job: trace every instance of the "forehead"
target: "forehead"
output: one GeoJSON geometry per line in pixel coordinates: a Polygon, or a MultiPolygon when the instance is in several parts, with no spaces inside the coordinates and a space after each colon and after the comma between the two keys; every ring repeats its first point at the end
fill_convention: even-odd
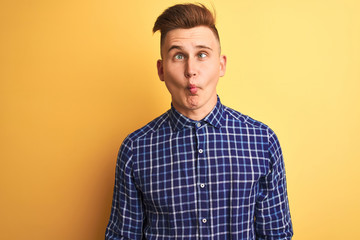
{"type": "Polygon", "coordinates": [[[181,28],[172,30],[167,33],[164,40],[163,45],[164,50],[169,49],[171,46],[176,45],[184,46],[185,45],[194,45],[192,46],[201,45],[206,45],[210,47],[215,47],[219,45],[219,43],[213,32],[210,28],[203,26],[199,26],[193,28],[187,29],[183,29],[181,28]]]}

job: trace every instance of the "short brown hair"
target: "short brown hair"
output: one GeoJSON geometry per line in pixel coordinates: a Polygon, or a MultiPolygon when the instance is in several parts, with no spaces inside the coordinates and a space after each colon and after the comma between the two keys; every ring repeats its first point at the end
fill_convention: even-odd
{"type": "Polygon", "coordinates": [[[205,26],[210,28],[213,32],[218,41],[220,42],[219,34],[215,26],[215,22],[216,18],[214,9],[214,14],[202,4],[177,4],[165,10],[157,19],[154,25],[153,29],[153,33],[159,30],[161,34],[161,47],[162,45],[167,33],[172,30],[181,28],[183,29],[187,29],[199,26],[205,26]]]}

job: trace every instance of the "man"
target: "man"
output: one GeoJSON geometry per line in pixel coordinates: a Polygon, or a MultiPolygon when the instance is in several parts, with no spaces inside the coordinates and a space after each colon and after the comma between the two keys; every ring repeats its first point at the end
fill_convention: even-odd
{"type": "Polygon", "coordinates": [[[142,128],[129,135],[124,141],[119,151],[111,216],[106,232],[106,239],[231,239],[235,240],[270,239],[292,239],[292,227],[287,196],[284,162],[277,137],[269,127],[221,104],[216,92],[217,81],[226,73],[226,57],[220,54],[220,42],[212,13],[202,5],[186,4],[170,7],[158,18],[152,31],[161,31],[161,59],[157,63],[159,79],[164,81],[172,97],[171,109],[142,128]]]}

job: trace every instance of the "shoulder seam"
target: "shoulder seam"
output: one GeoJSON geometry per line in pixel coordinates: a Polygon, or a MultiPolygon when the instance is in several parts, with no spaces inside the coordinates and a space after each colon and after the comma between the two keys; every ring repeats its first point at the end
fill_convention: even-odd
{"type": "Polygon", "coordinates": [[[149,134],[154,132],[158,129],[167,121],[168,117],[168,112],[166,112],[162,114],[162,115],[155,119],[150,122],[144,126],[136,130],[128,135],[131,141],[136,141],[141,138],[149,134]],[[144,132],[138,135],[134,133],[144,130],[145,129],[146,129],[144,132]],[[150,126],[148,125],[153,124],[154,126],[150,126]],[[157,127],[154,127],[155,125],[157,127]],[[149,128],[147,129],[145,128],[149,128]],[[136,136],[133,136],[134,135],[136,136]]]}
{"type": "Polygon", "coordinates": [[[253,119],[247,115],[245,115],[237,111],[227,107],[225,107],[225,112],[227,113],[236,119],[242,122],[247,125],[251,125],[253,127],[261,129],[266,129],[268,132],[269,126],[257,120],[253,119]],[[258,123],[258,125],[254,124],[247,120],[252,119],[253,121],[258,123]],[[233,111],[239,114],[239,116],[235,115],[233,112],[233,111]]]}

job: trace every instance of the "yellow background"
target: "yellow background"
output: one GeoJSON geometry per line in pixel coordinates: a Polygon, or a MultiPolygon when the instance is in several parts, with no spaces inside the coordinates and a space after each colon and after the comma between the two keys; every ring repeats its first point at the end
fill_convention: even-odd
{"type": "MultiPolygon", "coordinates": [[[[156,61],[159,57],[159,34],[152,35],[151,30],[156,17],[166,8],[179,1],[160,0],[142,1],[98,0],[94,1],[76,0],[51,1],[47,0],[0,0],[0,215],[0,239],[69,240],[88,240],[103,239],[111,205],[115,163],[118,149],[125,136],[167,110],[170,105],[170,97],[163,83],[157,79],[156,61]]],[[[289,198],[296,240],[343,239],[359,239],[360,193],[359,183],[360,137],[360,2],[355,0],[214,0],[223,52],[228,58],[227,75],[219,82],[218,91],[223,103],[267,124],[277,133],[283,149],[287,173],[289,198]]],[[[204,1],[206,5],[211,6],[211,1],[204,1]]]]}

